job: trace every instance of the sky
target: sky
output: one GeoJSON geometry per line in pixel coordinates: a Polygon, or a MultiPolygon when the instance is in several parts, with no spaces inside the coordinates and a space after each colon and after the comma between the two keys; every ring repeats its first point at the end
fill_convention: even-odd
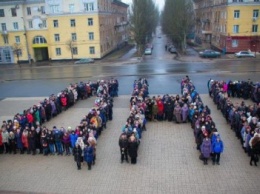
{"type": "MultiPolygon", "coordinates": [[[[163,9],[164,3],[165,0],[154,0],[155,4],[158,5],[160,11],[163,9]]],[[[120,0],[123,2],[129,4],[131,4],[132,0],[120,0]]]]}

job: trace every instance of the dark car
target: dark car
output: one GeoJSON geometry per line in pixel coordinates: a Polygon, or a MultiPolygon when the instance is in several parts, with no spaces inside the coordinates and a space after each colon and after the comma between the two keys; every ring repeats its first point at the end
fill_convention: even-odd
{"type": "Polygon", "coordinates": [[[203,58],[217,58],[221,56],[221,53],[216,51],[210,50],[204,50],[206,51],[199,52],[199,56],[203,58]]]}
{"type": "Polygon", "coordinates": [[[170,53],[175,54],[177,53],[177,49],[175,47],[171,47],[169,51],[170,53]]]}
{"type": "Polygon", "coordinates": [[[83,58],[75,62],[75,64],[83,64],[94,63],[94,59],[90,58],[83,58]]]}

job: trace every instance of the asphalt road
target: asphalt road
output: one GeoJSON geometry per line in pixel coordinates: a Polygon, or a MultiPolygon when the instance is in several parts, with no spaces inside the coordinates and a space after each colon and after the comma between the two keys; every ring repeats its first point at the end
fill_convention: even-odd
{"type": "MultiPolygon", "coordinates": [[[[225,60],[221,59],[205,60],[200,59],[200,62],[182,62],[175,60],[173,55],[165,51],[166,37],[162,35],[158,38],[160,31],[158,28],[157,36],[155,36],[152,43],[154,47],[152,56],[144,56],[141,63],[132,62],[127,56],[132,56],[126,54],[123,61],[114,63],[101,63],[97,62],[93,64],[83,65],[68,64],[64,65],[29,67],[16,68],[0,67],[0,99],[8,97],[23,97],[46,96],[53,93],[57,93],[71,83],[75,83],[81,81],[107,79],[113,77],[119,80],[119,94],[128,95],[132,91],[131,84],[133,80],[142,77],[147,77],[152,87],[149,89],[151,94],[179,93],[179,84],[181,80],[185,75],[189,75],[197,87],[198,92],[202,94],[207,93],[207,89],[206,85],[209,78],[220,80],[246,80],[249,78],[254,81],[258,81],[260,73],[260,61],[257,59],[243,59],[225,60]]],[[[196,53],[189,53],[196,60],[196,53]]]]}

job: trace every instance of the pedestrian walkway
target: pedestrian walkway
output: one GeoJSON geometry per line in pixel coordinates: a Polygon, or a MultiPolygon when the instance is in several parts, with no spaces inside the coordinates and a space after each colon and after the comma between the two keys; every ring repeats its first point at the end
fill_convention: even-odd
{"type": "MultiPolygon", "coordinates": [[[[161,193],[182,193],[203,194],[226,193],[230,194],[245,193],[259,193],[259,178],[260,174],[259,167],[249,166],[249,159],[241,147],[240,143],[236,138],[210,98],[206,94],[201,96],[204,103],[208,105],[211,110],[213,119],[220,133],[225,144],[225,149],[221,159],[220,165],[214,166],[210,163],[206,167],[199,159],[199,153],[196,149],[192,130],[189,124],[176,124],[167,121],[161,122],[149,122],[143,136],[139,149],[139,156],[135,165],[124,163],[120,164],[120,155],[118,143],[118,139],[121,132],[121,127],[125,124],[125,120],[129,113],[129,102],[130,96],[121,96],[114,99],[114,112],[113,121],[109,122],[101,137],[98,139],[96,164],[91,171],[87,171],[87,165],[83,166],[81,171],[78,171],[72,156],[49,156],[45,157],[41,155],[32,156],[24,155],[0,155],[0,193],[13,193],[19,191],[19,193],[125,193],[145,194],[144,193],[154,194],[161,193]]],[[[74,127],[78,124],[80,120],[89,110],[93,106],[94,98],[78,102],[74,107],[73,107],[50,121],[46,126],[51,128],[55,125],[58,127],[74,127]]],[[[15,114],[17,110],[22,110],[30,104],[35,103],[30,99],[25,99],[21,102],[14,99],[6,99],[0,102],[0,111],[3,108],[7,111],[0,112],[0,121],[15,114]]]]}

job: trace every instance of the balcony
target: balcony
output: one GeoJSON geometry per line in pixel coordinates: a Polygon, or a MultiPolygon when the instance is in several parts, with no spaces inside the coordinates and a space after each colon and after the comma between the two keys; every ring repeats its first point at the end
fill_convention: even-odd
{"type": "Polygon", "coordinates": [[[8,31],[6,30],[4,30],[1,32],[2,36],[8,36],[8,31]]]}

